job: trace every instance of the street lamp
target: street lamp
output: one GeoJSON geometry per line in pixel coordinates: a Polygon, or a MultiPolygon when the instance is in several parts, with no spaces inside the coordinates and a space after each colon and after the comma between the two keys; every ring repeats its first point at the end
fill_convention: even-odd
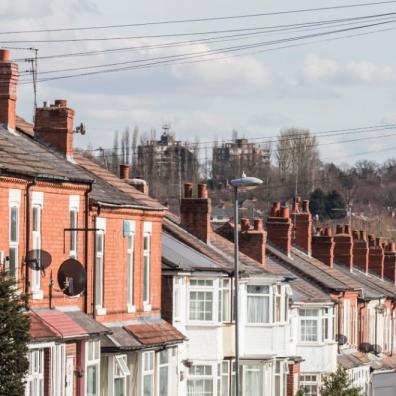
{"type": "Polygon", "coordinates": [[[241,178],[232,180],[230,183],[234,189],[234,275],[235,281],[234,292],[235,332],[235,380],[236,396],[241,395],[240,389],[239,372],[240,374],[239,353],[239,299],[238,295],[239,273],[239,241],[238,226],[239,222],[238,215],[238,189],[252,189],[263,183],[263,180],[253,177],[247,177],[243,171],[241,178]]]}

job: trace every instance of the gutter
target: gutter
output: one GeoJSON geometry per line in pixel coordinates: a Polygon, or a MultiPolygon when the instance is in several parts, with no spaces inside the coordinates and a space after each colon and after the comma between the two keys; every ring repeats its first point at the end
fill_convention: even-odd
{"type": "Polygon", "coordinates": [[[121,204],[114,204],[108,203],[101,201],[96,201],[97,205],[105,207],[116,208],[122,208],[137,209],[149,211],[153,211],[164,212],[165,210],[166,209],[158,208],[153,208],[146,206],[141,205],[121,204]]]}

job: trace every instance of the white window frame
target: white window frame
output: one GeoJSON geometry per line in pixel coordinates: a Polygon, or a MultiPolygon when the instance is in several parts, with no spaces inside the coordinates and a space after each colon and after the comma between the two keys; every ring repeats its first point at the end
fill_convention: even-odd
{"type": "Polygon", "coordinates": [[[38,349],[36,350],[30,350],[28,353],[29,366],[28,373],[26,378],[25,391],[25,396],[44,396],[44,349],[38,349]]]}
{"type": "Polygon", "coordinates": [[[151,306],[150,302],[151,296],[151,254],[152,232],[152,222],[144,222],[143,237],[143,298],[143,307],[144,311],[151,311],[151,306]],[[148,242],[145,247],[145,241],[147,237],[148,242]]]}
{"type": "Polygon", "coordinates": [[[150,396],[154,396],[155,390],[155,358],[154,351],[147,351],[142,353],[142,361],[141,365],[142,369],[141,382],[141,396],[145,396],[144,391],[145,377],[151,377],[151,389],[152,391],[150,396]],[[149,364],[149,366],[146,365],[147,361],[149,364]],[[148,360],[145,359],[147,358],[148,360]]]}
{"type": "Polygon", "coordinates": [[[124,221],[128,223],[127,226],[128,231],[123,233],[126,240],[126,246],[127,250],[126,255],[127,279],[127,297],[127,311],[130,313],[136,312],[135,301],[135,295],[134,297],[135,289],[135,278],[134,280],[135,272],[135,221],[124,221]]]}
{"type": "Polygon", "coordinates": [[[157,396],[172,396],[170,392],[171,392],[171,376],[170,378],[171,370],[171,350],[169,349],[165,349],[156,353],[157,361],[157,381],[158,387],[157,392],[157,396]],[[166,374],[167,372],[167,389],[166,393],[161,393],[161,369],[165,369],[166,368],[167,369],[166,374]],[[161,357],[166,354],[167,359],[166,363],[161,361],[161,357]]]}
{"type": "Polygon", "coordinates": [[[274,395],[277,396],[286,396],[287,392],[287,374],[289,373],[288,364],[286,360],[280,360],[280,359],[275,361],[275,372],[274,391],[274,395]],[[277,384],[277,377],[279,380],[279,393],[276,388],[277,384]]]}
{"type": "MultiPolygon", "coordinates": [[[[246,287],[246,292],[247,296],[246,301],[246,323],[249,325],[265,325],[273,323],[273,299],[272,290],[271,286],[267,285],[260,285],[248,284],[246,287]],[[249,307],[250,299],[254,298],[262,298],[263,300],[268,299],[268,320],[255,320],[250,321],[249,314],[249,307]],[[249,288],[267,288],[268,292],[261,292],[249,291],[249,288]]],[[[264,307],[265,309],[265,302],[264,307]]]]}
{"type": "Polygon", "coordinates": [[[182,296],[184,280],[183,277],[175,277],[174,280],[173,304],[173,321],[175,322],[179,322],[183,320],[182,310],[183,302],[182,296]]]}
{"type": "Polygon", "coordinates": [[[106,219],[102,218],[96,218],[95,250],[95,277],[94,281],[95,291],[95,307],[97,315],[106,315],[106,310],[104,307],[104,270],[105,248],[105,241],[106,219]],[[98,243],[98,238],[102,239],[101,240],[101,244],[98,243]],[[97,287],[100,285],[100,288],[97,287]]]}
{"type": "Polygon", "coordinates": [[[219,322],[223,322],[227,323],[231,322],[231,306],[232,308],[231,299],[231,278],[223,278],[219,280],[219,295],[218,312],[219,322]]]}
{"type": "Polygon", "coordinates": [[[65,344],[56,344],[52,349],[52,396],[63,396],[65,389],[65,355],[66,357],[65,348],[65,344]]]}
{"type": "Polygon", "coordinates": [[[121,380],[123,384],[124,391],[123,392],[125,396],[127,393],[127,377],[130,376],[130,372],[128,366],[127,354],[121,355],[116,355],[112,357],[111,372],[112,373],[111,378],[111,383],[112,395],[115,395],[115,380],[121,380]]]}
{"type": "Polygon", "coordinates": [[[70,195],[69,198],[69,206],[70,232],[70,240],[69,253],[69,257],[77,259],[78,247],[78,231],[73,229],[78,229],[78,219],[80,199],[79,195],[70,195]],[[74,218],[71,218],[73,214],[74,218]]]}
{"type": "Polygon", "coordinates": [[[252,393],[255,394],[261,394],[263,393],[264,381],[264,368],[262,365],[256,364],[251,364],[247,365],[243,365],[242,367],[243,371],[242,383],[243,389],[243,394],[249,395],[247,387],[246,389],[247,383],[247,373],[250,372],[258,373],[259,377],[259,384],[258,382],[259,389],[257,389],[257,393],[252,393]]]}
{"type": "Polygon", "coordinates": [[[18,281],[19,275],[19,241],[20,211],[21,195],[21,191],[19,190],[10,189],[9,194],[9,256],[8,266],[7,270],[10,271],[12,266],[14,269],[14,274],[12,274],[17,282],[18,281]],[[16,212],[16,220],[15,239],[13,238],[12,225],[13,227],[12,217],[12,213],[14,209],[16,212]],[[13,256],[13,262],[11,261],[13,256]],[[13,252],[13,254],[10,253],[13,252]]]}
{"type": "MultiPolygon", "coordinates": [[[[32,237],[32,250],[38,251],[42,249],[42,227],[43,201],[44,195],[40,192],[32,192],[32,229],[31,233],[32,237]],[[36,211],[38,212],[37,225],[37,229],[34,229],[34,220],[36,211]]],[[[41,289],[41,269],[34,269],[31,271],[32,277],[32,299],[43,299],[43,292],[41,289]]],[[[42,257],[36,257],[39,265],[42,257]]]]}
{"type": "Polygon", "coordinates": [[[309,374],[303,373],[305,374],[300,374],[299,379],[300,389],[308,389],[307,396],[318,396],[320,391],[320,379],[319,379],[317,374],[309,374]],[[316,389],[315,393],[312,393],[312,387],[316,385],[316,389]]]}
{"type": "Polygon", "coordinates": [[[321,308],[311,307],[307,307],[303,308],[299,308],[298,314],[299,318],[299,342],[303,344],[307,344],[318,343],[322,342],[322,321],[321,308]],[[316,322],[316,335],[316,339],[309,339],[314,337],[314,331],[307,332],[309,325],[312,330],[315,326],[311,326],[308,322],[316,322]],[[317,315],[310,314],[302,315],[303,312],[310,313],[308,311],[317,312],[317,315]],[[305,333],[303,335],[303,325],[305,333]],[[307,336],[312,335],[312,337],[307,336]],[[304,325],[303,322],[306,322],[304,325]]]}
{"type": "Polygon", "coordinates": [[[100,348],[100,340],[88,340],[85,346],[86,362],[85,369],[86,377],[85,384],[86,392],[86,396],[100,396],[100,361],[101,357],[100,348]],[[89,367],[96,367],[96,394],[92,393],[88,393],[88,371],[89,367]]]}
{"type": "Polygon", "coordinates": [[[208,363],[200,362],[200,364],[194,365],[188,369],[187,384],[186,383],[187,389],[186,396],[213,396],[215,392],[215,376],[214,369],[213,365],[208,363]],[[192,392],[189,392],[189,382],[195,389],[196,383],[203,381],[211,384],[211,391],[205,392],[199,392],[194,390],[194,388],[192,392]],[[203,373],[197,374],[196,371],[198,367],[203,368],[203,373]]]}
{"type": "Polygon", "coordinates": [[[217,372],[218,379],[217,386],[217,395],[220,396],[229,396],[230,394],[230,361],[228,360],[224,360],[220,363],[218,363],[217,372]]]}
{"type": "Polygon", "coordinates": [[[199,278],[190,279],[190,281],[188,296],[188,321],[194,323],[213,323],[216,317],[215,304],[215,280],[211,279],[199,278]],[[197,304],[203,304],[204,308],[203,311],[198,309],[198,312],[192,308],[192,302],[197,300],[197,304]],[[193,300],[192,296],[194,293],[197,297],[199,293],[204,293],[204,299],[202,300],[195,298],[193,300]],[[204,317],[203,319],[199,318],[194,318],[191,314],[195,312],[194,316],[198,316],[200,312],[203,313],[204,317]],[[206,309],[206,304],[211,302],[211,307],[211,311],[206,309]],[[212,315],[206,320],[206,314],[212,315]],[[210,302],[210,298],[206,298],[211,294],[211,300],[210,302]]]}

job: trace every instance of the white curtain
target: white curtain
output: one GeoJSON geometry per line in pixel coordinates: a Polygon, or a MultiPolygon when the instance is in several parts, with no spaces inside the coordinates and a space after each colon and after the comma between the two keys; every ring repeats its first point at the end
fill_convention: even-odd
{"type": "Polygon", "coordinates": [[[248,296],[247,303],[248,301],[247,316],[247,323],[269,323],[269,296],[248,296]]]}

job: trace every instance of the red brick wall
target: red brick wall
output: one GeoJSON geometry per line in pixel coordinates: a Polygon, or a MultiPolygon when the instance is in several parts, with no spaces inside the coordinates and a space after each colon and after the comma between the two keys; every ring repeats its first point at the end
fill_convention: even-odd
{"type": "Polygon", "coordinates": [[[296,363],[289,364],[289,372],[287,375],[287,396],[295,396],[296,393],[299,387],[299,377],[298,379],[300,372],[300,363],[298,362],[294,362],[296,363]]]}
{"type": "Polygon", "coordinates": [[[4,57],[4,51],[8,51],[3,49],[1,55],[4,62],[0,61],[0,78],[1,82],[0,87],[0,124],[6,124],[9,128],[14,129],[16,128],[16,87],[19,74],[17,65],[9,63],[4,57]]]}

